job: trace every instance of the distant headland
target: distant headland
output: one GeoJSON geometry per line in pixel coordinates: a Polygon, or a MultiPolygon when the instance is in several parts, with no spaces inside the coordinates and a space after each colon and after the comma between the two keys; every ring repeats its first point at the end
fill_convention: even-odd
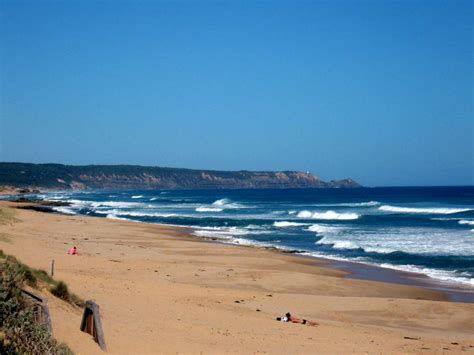
{"type": "Polygon", "coordinates": [[[309,172],[289,171],[220,171],[129,165],[93,165],[79,166],[56,164],[36,164],[28,163],[0,162],[0,189],[21,189],[25,192],[41,189],[81,190],[88,189],[210,189],[245,189],[268,188],[352,188],[362,187],[358,183],[351,179],[324,181],[309,172]]]}

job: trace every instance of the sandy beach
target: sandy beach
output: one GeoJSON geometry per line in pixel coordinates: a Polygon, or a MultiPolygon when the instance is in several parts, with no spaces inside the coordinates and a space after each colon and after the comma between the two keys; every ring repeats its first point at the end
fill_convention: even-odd
{"type": "MultiPolygon", "coordinates": [[[[343,271],[324,267],[324,261],[302,258],[261,249],[206,242],[189,236],[187,229],[100,218],[61,215],[14,209],[15,219],[0,226],[0,249],[32,267],[50,270],[51,260],[55,259],[55,279],[65,281],[70,290],[85,300],[92,299],[99,303],[108,352],[115,354],[190,353],[368,353],[474,352],[474,304],[448,302],[445,294],[417,287],[362,280],[348,279],[343,271]],[[318,327],[278,322],[274,319],[287,312],[320,323],[318,327]],[[80,255],[67,256],[67,248],[76,245],[80,255]]],[[[67,343],[76,354],[102,353],[91,337],[79,331],[82,311],[43,291],[50,304],[54,335],[59,341],[67,343]]],[[[1,209],[18,205],[10,202],[0,202],[1,209]]]]}

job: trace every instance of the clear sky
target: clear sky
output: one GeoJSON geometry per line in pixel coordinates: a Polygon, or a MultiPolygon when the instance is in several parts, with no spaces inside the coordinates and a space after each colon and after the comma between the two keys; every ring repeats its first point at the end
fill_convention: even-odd
{"type": "Polygon", "coordinates": [[[233,170],[308,170],[326,179],[351,177],[365,185],[449,185],[474,184],[473,34],[473,1],[221,1],[40,1],[1,1],[1,100],[0,161],[49,162],[73,164],[131,164],[233,170]]]}

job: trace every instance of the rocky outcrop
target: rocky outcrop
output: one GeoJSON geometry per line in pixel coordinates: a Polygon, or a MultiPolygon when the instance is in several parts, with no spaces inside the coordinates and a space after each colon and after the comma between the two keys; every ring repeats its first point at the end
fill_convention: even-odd
{"type": "Polygon", "coordinates": [[[361,186],[351,179],[326,182],[309,172],[287,171],[274,172],[266,171],[257,172],[245,171],[218,171],[136,166],[128,165],[106,165],[72,166],[52,164],[0,163],[0,185],[9,185],[22,188],[73,189],[202,189],[239,188],[247,189],[258,188],[351,188],[361,186]]]}

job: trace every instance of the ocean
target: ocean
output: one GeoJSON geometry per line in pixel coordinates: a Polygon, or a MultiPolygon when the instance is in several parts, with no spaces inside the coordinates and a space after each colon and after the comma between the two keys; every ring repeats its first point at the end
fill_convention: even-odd
{"type": "Polygon", "coordinates": [[[54,207],[58,212],[189,227],[194,228],[194,236],[214,239],[226,243],[263,247],[271,247],[298,254],[336,260],[345,260],[399,270],[424,274],[434,279],[448,283],[474,286],[474,187],[395,187],[389,188],[331,189],[219,190],[190,190],[59,192],[30,196],[43,199],[67,201],[72,205],[67,207],[54,207]]]}

